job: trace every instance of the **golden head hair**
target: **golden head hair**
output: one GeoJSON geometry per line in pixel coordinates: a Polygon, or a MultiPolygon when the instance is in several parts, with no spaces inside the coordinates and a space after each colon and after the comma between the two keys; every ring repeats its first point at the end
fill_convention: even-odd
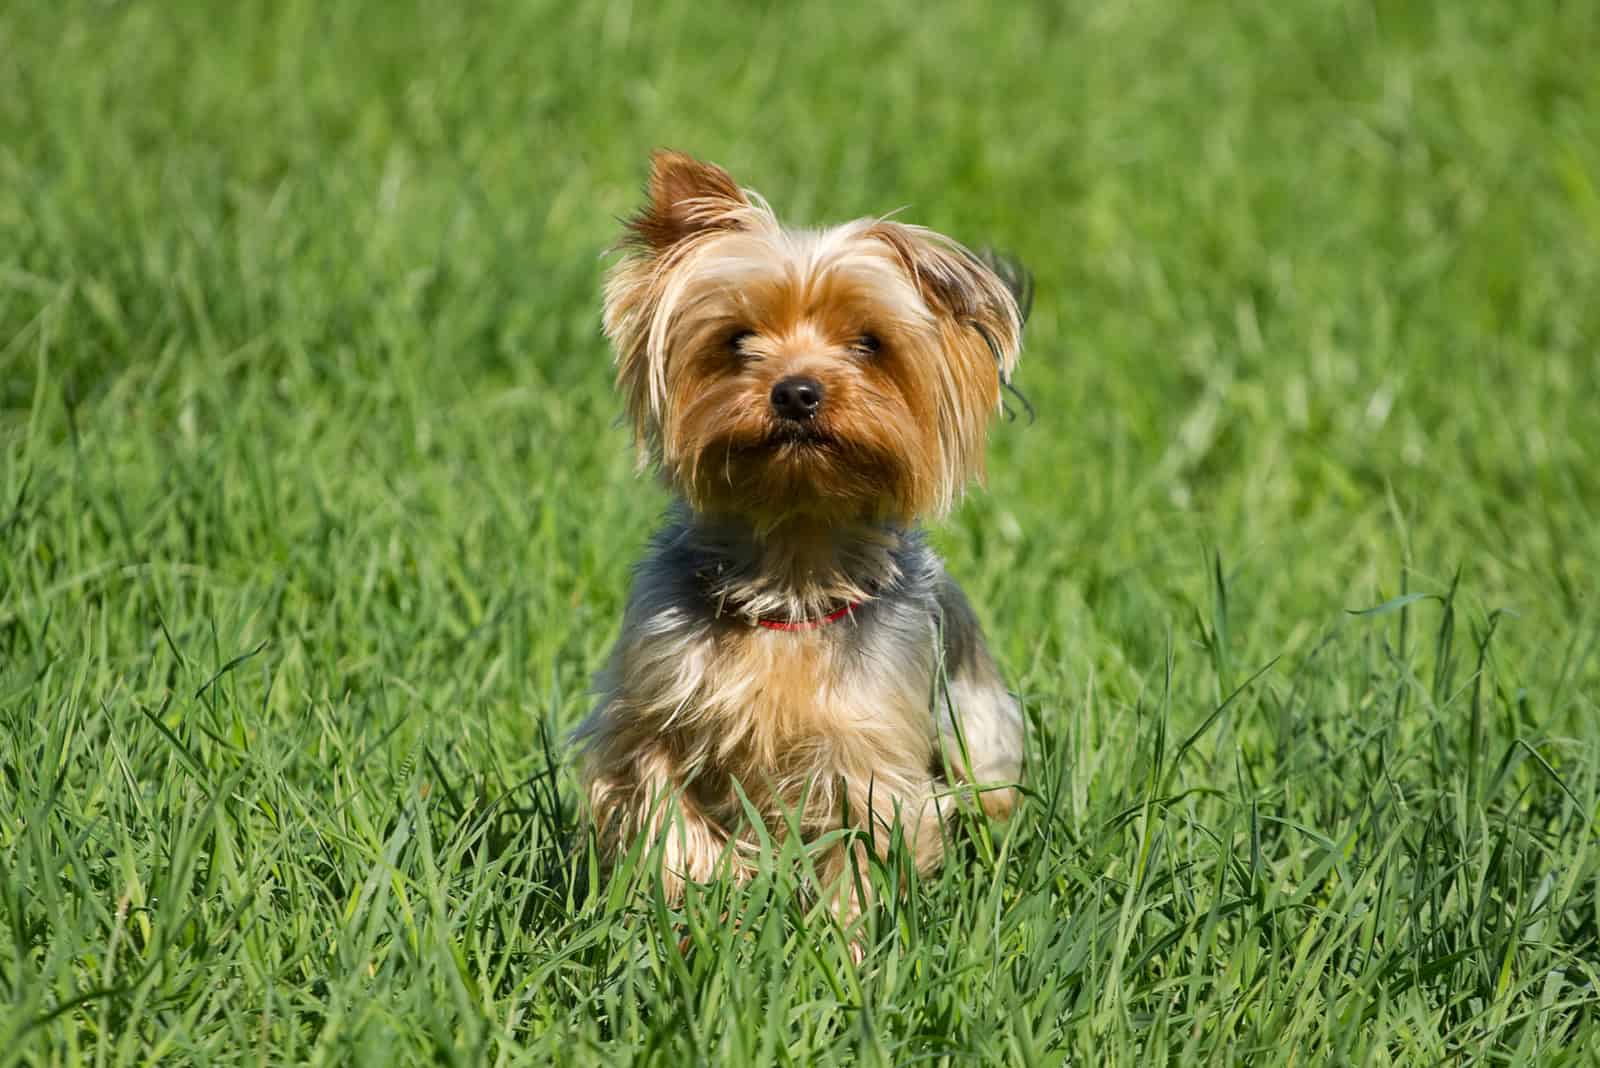
{"type": "Polygon", "coordinates": [[[666,479],[698,512],[738,514],[768,524],[803,515],[835,520],[910,520],[947,509],[970,479],[982,476],[984,437],[1020,349],[1022,318],[1013,294],[989,266],[957,243],[921,227],[868,218],[821,230],[787,230],[758,195],[741,189],[723,169],[671,151],[654,155],[648,202],[628,223],[622,258],[609,275],[605,293],[605,326],[616,352],[618,379],[643,460],[658,462],[666,479]],[[797,376],[814,383],[825,402],[803,425],[777,416],[770,401],[778,383],[797,376]]]}

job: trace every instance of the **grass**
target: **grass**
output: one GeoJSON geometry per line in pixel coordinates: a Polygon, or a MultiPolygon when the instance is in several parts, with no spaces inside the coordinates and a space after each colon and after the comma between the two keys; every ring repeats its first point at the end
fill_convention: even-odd
{"type": "Polygon", "coordinates": [[[0,8],[0,1064],[419,1063],[1595,1064],[1600,1056],[1600,484],[1595,423],[1600,333],[1600,8],[1583,3],[1268,2],[758,6],[725,4],[17,3],[0,8]],[[953,863],[871,917],[871,950],[858,970],[833,924],[796,901],[790,867],[775,860],[749,886],[711,885],[672,911],[626,877],[605,883],[572,850],[576,791],[561,745],[617,624],[630,566],[664,500],[633,472],[596,320],[601,259],[658,143],[715,158],[803,222],[886,211],[1015,251],[1036,269],[1040,294],[1019,378],[1039,416],[996,429],[989,482],[935,536],[976,603],[1031,717],[1029,805],[1009,826],[957,825],[953,863]]]}

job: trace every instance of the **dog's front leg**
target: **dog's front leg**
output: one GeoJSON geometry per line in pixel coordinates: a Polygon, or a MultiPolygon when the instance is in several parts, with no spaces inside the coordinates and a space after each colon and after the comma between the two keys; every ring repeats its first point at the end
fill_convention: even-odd
{"type": "Polygon", "coordinates": [[[938,591],[944,652],[945,684],[938,694],[938,722],[945,757],[956,778],[977,788],[979,803],[991,817],[1002,819],[1010,815],[1018,800],[1024,750],[1024,722],[1018,702],[1007,690],[984,641],[979,622],[960,588],[946,575],[938,591]]]}
{"type": "Polygon", "coordinates": [[[585,788],[602,850],[612,862],[622,858],[642,833],[647,849],[660,843],[660,876],[665,898],[671,903],[681,899],[686,883],[711,881],[729,844],[726,832],[699,805],[676,757],[666,745],[651,742],[641,745],[629,758],[586,777],[585,788]]]}

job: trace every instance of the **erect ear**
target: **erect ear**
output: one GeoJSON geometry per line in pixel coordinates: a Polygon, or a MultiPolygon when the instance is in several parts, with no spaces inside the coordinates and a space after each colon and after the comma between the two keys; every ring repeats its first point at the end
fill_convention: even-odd
{"type": "Polygon", "coordinates": [[[664,251],[690,236],[707,229],[733,229],[738,227],[737,211],[751,204],[729,174],[719,167],[673,150],[659,149],[652,154],[652,168],[648,186],[649,202],[626,224],[635,242],[657,252],[664,251]]]}
{"type": "Polygon", "coordinates": [[[980,257],[954,241],[925,228],[887,221],[875,224],[869,231],[893,251],[932,311],[948,318],[958,327],[974,331],[993,356],[1001,382],[1008,382],[1021,347],[1022,325],[1032,298],[1030,278],[1016,261],[980,257]]]}

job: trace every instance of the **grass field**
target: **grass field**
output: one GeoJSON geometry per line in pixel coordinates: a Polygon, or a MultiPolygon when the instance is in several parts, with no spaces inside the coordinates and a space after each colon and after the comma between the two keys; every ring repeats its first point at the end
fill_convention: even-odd
{"type": "Polygon", "coordinates": [[[219,1063],[411,1064],[1600,1064],[1600,96],[1600,7],[1590,3],[1341,2],[739,5],[727,3],[15,3],[0,6],[0,1066],[219,1063]],[[679,910],[584,866],[564,741],[617,624],[630,568],[665,498],[632,468],[597,320],[602,257],[658,143],[717,159],[798,222],[888,212],[1017,252],[1037,272],[1039,297],[1018,380],[1038,415],[996,429],[989,480],[935,536],[976,603],[1031,719],[1029,804],[1011,825],[960,824],[952,864],[873,914],[862,967],[826,914],[806,911],[783,857],[747,886],[707,886],[679,910]]]}

